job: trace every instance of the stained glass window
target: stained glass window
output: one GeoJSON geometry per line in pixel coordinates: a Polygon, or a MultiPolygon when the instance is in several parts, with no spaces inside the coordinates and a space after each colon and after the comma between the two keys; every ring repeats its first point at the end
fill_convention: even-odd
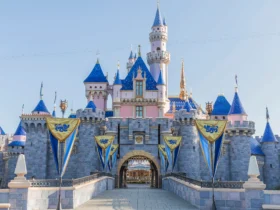
{"type": "Polygon", "coordinates": [[[143,95],[143,81],[136,81],[136,97],[142,97],[143,95]]]}

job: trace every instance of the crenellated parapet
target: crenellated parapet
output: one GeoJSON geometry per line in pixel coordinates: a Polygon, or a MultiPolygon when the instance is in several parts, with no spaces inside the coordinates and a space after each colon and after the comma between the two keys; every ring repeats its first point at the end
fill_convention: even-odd
{"type": "Polygon", "coordinates": [[[105,119],[105,111],[99,110],[101,109],[96,109],[96,111],[94,111],[91,109],[79,109],[78,111],[77,109],[76,116],[78,119],[79,117],[82,123],[86,122],[95,123],[99,122],[105,119]]]}
{"type": "Polygon", "coordinates": [[[26,114],[25,114],[21,116],[22,124],[22,125],[27,133],[32,132],[40,132],[45,133],[47,131],[46,118],[51,116],[49,115],[36,115],[30,114],[32,115],[26,114]]]}
{"type": "Polygon", "coordinates": [[[168,40],[168,35],[166,31],[154,31],[150,33],[149,36],[150,42],[158,41],[161,40],[159,41],[163,41],[167,42],[168,40]]]}
{"type": "Polygon", "coordinates": [[[154,52],[155,51],[147,53],[147,61],[149,65],[153,64],[154,63],[158,63],[162,62],[166,64],[168,64],[170,61],[170,53],[166,51],[158,51],[154,52]]]}
{"type": "Polygon", "coordinates": [[[229,121],[227,124],[226,130],[225,133],[230,136],[235,136],[233,135],[239,136],[237,135],[252,136],[255,132],[255,123],[252,121],[232,121],[234,122],[229,121]]]}

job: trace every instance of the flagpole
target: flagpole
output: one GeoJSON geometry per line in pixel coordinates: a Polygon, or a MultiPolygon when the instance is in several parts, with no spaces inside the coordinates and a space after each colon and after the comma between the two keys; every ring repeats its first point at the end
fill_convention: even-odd
{"type": "Polygon", "coordinates": [[[212,210],[216,210],[216,207],[214,193],[214,167],[213,152],[213,143],[210,143],[211,147],[211,155],[212,171],[212,210]]]}

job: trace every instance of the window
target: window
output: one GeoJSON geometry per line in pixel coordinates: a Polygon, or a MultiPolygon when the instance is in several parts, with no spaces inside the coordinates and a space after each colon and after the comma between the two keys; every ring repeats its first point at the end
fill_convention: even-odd
{"type": "Polygon", "coordinates": [[[143,81],[136,81],[136,97],[142,97],[143,95],[143,81]]]}
{"type": "Polygon", "coordinates": [[[143,107],[141,106],[136,106],[136,117],[143,117],[143,107]]]}
{"type": "Polygon", "coordinates": [[[160,47],[157,47],[157,51],[161,50],[160,49],[160,47]]]}

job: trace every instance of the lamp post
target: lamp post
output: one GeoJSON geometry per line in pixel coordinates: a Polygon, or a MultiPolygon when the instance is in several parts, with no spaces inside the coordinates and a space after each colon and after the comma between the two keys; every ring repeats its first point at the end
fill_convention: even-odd
{"type": "MultiPolygon", "coordinates": [[[[62,210],[61,201],[61,194],[62,178],[61,174],[62,170],[62,164],[63,150],[62,143],[60,142],[58,142],[58,151],[60,163],[59,166],[60,164],[59,170],[60,174],[59,181],[59,191],[58,202],[56,210],[62,210]]],[[[62,118],[64,118],[65,112],[68,106],[68,104],[66,100],[61,100],[60,102],[60,106],[62,114],[62,118]]]]}
{"type": "MultiPolygon", "coordinates": [[[[212,175],[212,210],[216,210],[216,207],[214,193],[214,176],[213,171],[214,173],[214,167],[213,152],[213,143],[210,143],[211,147],[211,159],[212,175]]],[[[210,119],[211,119],[211,115],[213,110],[213,102],[206,102],[206,108],[209,118],[210,119]]]]}

